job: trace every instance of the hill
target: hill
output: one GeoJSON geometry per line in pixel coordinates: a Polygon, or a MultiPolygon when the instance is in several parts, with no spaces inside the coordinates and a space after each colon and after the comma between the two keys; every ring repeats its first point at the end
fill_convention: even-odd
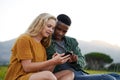
{"type": "Polygon", "coordinates": [[[0,65],[4,65],[9,63],[10,56],[11,52],[11,47],[12,49],[13,44],[15,41],[15,39],[13,39],[8,41],[2,42],[0,42],[0,65]]]}
{"type": "Polygon", "coordinates": [[[77,41],[79,42],[79,46],[81,49],[81,53],[82,51],[83,55],[91,52],[101,52],[106,54],[110,56],[114,61],[114,63],[120,63],[120,57],[119,59],[120,53],[120,47],[116,45],[112,45],[108,43],[102,41],[98,41],[94,40],[90,42],[81,41],[77,41]]]}
{"type": "MultiPolygon", "coordinates": [[[[119,59],[120,53],[120,47],[118,46],[109,44],[105,42],[99,41],[94,41],[96,40],[89,42],[79,40],[78,43],[79,41],[79,46],[81,49],[81,51],[83,55],[88,53],[91,52],[100,52],[110,55],[110,56],[114,61],[114,63],[120,63],[120,57],[119,59]]],[[[15,42],[16,39],[13,39],[8,41],[2,42],[0,42],[0,65],[8,64],[9,62],[11,51],[11,47],[12,47],[14,42],[15,42]]]]}

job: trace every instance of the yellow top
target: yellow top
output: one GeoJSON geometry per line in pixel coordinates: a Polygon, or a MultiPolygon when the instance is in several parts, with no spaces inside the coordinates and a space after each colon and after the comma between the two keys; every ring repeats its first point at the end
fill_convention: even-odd
{"type": "Polygon", "coordinates": [[[31,59],[33,63],[34,62],[41,62],[46,60],[47,58],[45,49],[42,45],[42,44],[37,42],[32,38],[28,35],[26,34],[24,34],[20,36],[16,42],[12,49],[12,53],[10,61],[10,64],[7,71],[5,78],[5,80],[19,80],[17,79],[22,80],[28,80],[30,75],[32,74],[30,73],[28,73],[24,72],[23,68],[21,64],[21,60],[31,59]]]}

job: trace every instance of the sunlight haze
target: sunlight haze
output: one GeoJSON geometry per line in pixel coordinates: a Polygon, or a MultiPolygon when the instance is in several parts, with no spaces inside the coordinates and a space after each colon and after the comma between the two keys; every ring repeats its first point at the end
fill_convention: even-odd
{"type": "Polygon", "coordinates": [[[119,31],[120,23],[120,0],[0,0],[0,41],[5,41],[16,38],[21,34],[25,32],[28,27],[34,19],[35,18],[41,13],[45,12],[50,13],[56,16],[59,14],[63,13],[66,14],[71,17],[72,20],[72,24],[67,34],[67,35],[78,39],[79,40],[87,41],[96,40],[104,41],[109,43],[113,45],[119,45],[120,47],[120,29],[119,31]]]}

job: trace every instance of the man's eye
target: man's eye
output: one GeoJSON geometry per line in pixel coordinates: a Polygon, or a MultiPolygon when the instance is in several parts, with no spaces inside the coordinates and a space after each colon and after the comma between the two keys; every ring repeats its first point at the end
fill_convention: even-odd
{"type": "Polygon", "coordinates": [[[57,30],[62,30],[59,28],[57,28],[57,30]]]}
{"type": "Polygon", "coordinates": [[[65,33],[68,31],[63,31],[65,33]]]}

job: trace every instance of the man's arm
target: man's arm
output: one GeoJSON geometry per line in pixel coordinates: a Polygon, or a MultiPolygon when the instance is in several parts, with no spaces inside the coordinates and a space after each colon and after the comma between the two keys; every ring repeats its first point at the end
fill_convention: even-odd
{"type": "Polygon", "coordinates": [[[81,52],[81,50],[78,45],[79,45],[79,44],[76,39],[72,38],[71,37],[70,41],[72,48],[73,53],[78,56],[77,62],[76,62],[81,68],[85,67],[86,64],[85,59],[81,52]]]}
{"type": "Polygon", "coordinates": [[[80,48],[78,46],[74,49],[73,53],[75,53],[78,57],[77,65],[78,63],[81,67],[82,69],[86,64],[85,59],[81,52],[80,48]]]}

